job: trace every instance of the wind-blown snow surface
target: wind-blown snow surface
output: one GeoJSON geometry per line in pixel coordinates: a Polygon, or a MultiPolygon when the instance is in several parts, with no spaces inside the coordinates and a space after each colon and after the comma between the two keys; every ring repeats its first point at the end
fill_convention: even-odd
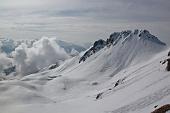
{"type": "Polygon", "coordinates": [[[148,113],[154,110],[155,105],[161,106],[170,102],[170,72],[165,71],[166,64],[163,65],[159,62],[167,58],[168,50],[163,50],[164,46],[155,42],[146,40],[144,41],[137,37],[132,37],[126,43],[121,43],[125,40],[120,40],[116,45],[108,47],[107,46],[102,49],[96,53],[87,58],[85,62],[79,63],[80,55],[67,60],[59,67],[53,70],[49,70],[39,73],[26,76],[20,79],[14,80],[8,80],[0,82],[0,106],[1,112],[6,113],[38,113],[36,112],[45,113],[148,113]],[[116,82],[119,84],[115,87],[116,82]],[[100,95],[96,100],[96,98],[100,93],[100,95]]]}

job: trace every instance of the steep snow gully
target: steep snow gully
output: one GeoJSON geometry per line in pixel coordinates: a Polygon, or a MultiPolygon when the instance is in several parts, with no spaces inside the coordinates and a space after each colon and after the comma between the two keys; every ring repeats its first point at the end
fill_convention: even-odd
{"type": "Polygon", "coordinates": [[[62,64],[60,66],[50,70],[46,69],[41,72],[12,80],[4,80],[0,81],[0,113],[72,113],[149,113],[162,106],[170,103],[170,72],[166,70],[169,58],[168,53],[167,46],[156,37],[146,30],[138,30],[129,31],[116,32],[110,35],[110,37],[105,41],[101,39],[95,42],[92,47],[87,50],[83,53],[67,60],[62,64]]]}

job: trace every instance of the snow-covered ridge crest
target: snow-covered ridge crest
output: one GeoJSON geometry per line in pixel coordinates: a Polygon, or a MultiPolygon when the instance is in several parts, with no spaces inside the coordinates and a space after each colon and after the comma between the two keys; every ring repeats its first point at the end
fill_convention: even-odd
{"type": "MultiPolygon", "coordinates": [[[[137,48],[141,50],[142,48],[144,51],[149,50],[147,51],[159,52],[164,48],[166,47],[166,44],[158,39],[157,37],[153,35],[147,30],[141,30],[135,29],[134,31],[128,30],[119,32],[115,32],[110,35],[110,36],[106,41],[101,39],[95,42],[91,48],[81,57],[79,62],[85,61],[85,60],[93,54],[97,52],[103,48],[107,46],[108,47],[113,46],[119,50],[123,47],[126,48],[134,46],[135,47],[131,49],[133,49],[137,48]]],[[[138,51],[137,49],[136,51],[138,51]]],[[[126,54],[126,51],[125,52],[126,54]]]]}
{"type": "Polygon", "coordinates": [[[164,42],[160,41],[157,37],[153,35],[147,30],[141,30],[135,29],[134,31],[128,30],[120,32],[115,32],[112,34],[111,34],[109,39],[112,40],[112,43],[116,44],[119,40],[124,38],[125,39],[124,42],[130,40],[132,39],[130,38],[137,38],[139,40],[143,40],[150,41],[154,43],[156,43],[162,45],[166,45],[164,42]]]}

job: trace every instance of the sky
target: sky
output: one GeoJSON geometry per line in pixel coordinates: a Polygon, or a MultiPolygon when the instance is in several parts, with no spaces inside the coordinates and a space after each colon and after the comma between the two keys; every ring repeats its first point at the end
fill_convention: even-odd
{"type": "Polygon", "coordinates": [[[104,39],[108,38],[110,34],[116,31],[140,29],[146,29],[163,41],[170,45],[170,0],[0,0],[0,38],[25,39],[34,39],[40,38],[44,36],[51,37],[56,37],[60,40],[64,40],[77,43],[93,42],[97,39],[104,39]]]}

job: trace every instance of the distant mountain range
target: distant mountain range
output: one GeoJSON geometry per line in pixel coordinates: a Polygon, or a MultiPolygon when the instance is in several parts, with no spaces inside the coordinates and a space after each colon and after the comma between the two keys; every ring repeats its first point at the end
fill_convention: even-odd
{"type": "MultiPolygon", "coordinates": [[[[25,43],[28,47],[31,47],[33,43],[37,41],[39,39],[31,40],[22,40],[16,41],[12,39],[6,39],[2,38],[1,40],[0,38],[0,51],[3,52],[7,53],[8,54],[15,50],[15,48],[19,46],[21,43],[25,43]]],[[[62,48],[68,53],[72,53],[71,52],[73,49],[77,51],[77,52],[81,52],[86,50],[87,48],[80,45],[77,45],[72,43],[59,40],[57,40],[56,43],[57,44],[62,48]]],[[[89,45],[86,46],[89,47],[89,45]]]]}

